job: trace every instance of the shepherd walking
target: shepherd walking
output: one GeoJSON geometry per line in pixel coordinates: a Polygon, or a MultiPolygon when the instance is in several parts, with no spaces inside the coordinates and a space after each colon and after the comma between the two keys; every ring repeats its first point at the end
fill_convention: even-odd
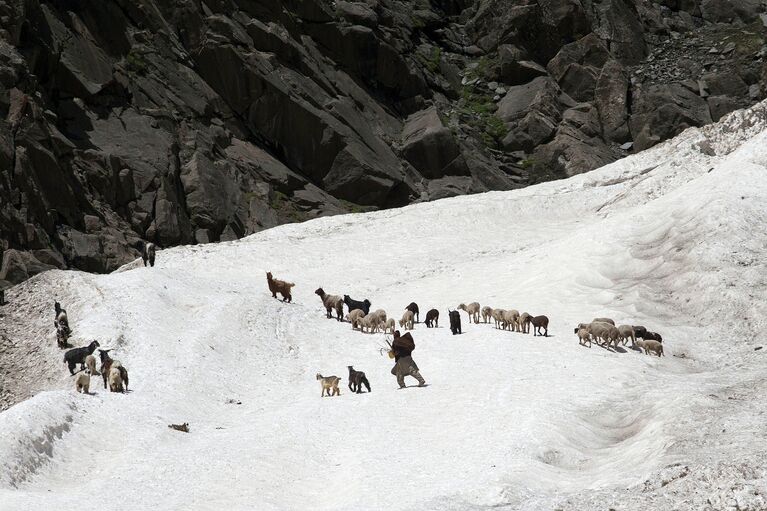
{"type": "Polygon", "coordinates": [[[400,388],[406,388],[404,380],[405,376],[413,376],[419,383],[419,388],[427,385],[424,379],[420,374],[418,366],[412,358],[411,354],[415,347],[414,341],[410,331],[401,336],[398,330],[394,332],[394,339],[391,345],[392,348],[391,353],[395,360],[395,364],[390,373],[395,375],[400,388]]]}

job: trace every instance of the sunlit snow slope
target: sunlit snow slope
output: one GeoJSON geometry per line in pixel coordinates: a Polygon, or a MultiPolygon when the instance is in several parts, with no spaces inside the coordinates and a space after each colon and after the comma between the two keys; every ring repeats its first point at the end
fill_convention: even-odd
{"type": "Polygon", "coordinates": [[[0,320],[4,343],[0,371],[6,397],[31,397],[0,413],[0,510],[73,509],[93,504],[113,510],[430,509],[690,509],[766,509],[767,374],[764,356],[767,281],[767,107],[763,104],[707,128],[689,130],[675,140],[586,175],[511,192],[466,196],[370,214],[341,216],[276,228],[237,242],[161,250],[155,269],[135,263],[110,276],[50,271],[10,290],[0,320]],[[440,329],[416,325],[414,358],[430,386],[398,390],[388,358],[379,354],[384,335],[353,332],[349,324],[326,319],[315,290],[319,286],[332,293],[368,299],[398,319],[409,302],[440,310],[440,329]],[[91,396],[76,394],[52,332],[54,297],[68,309],[76,346],[96,339],[130,370],[130,393],[109,394],[94,377],[91,396]],[[600,315],[663,333],[666,358],[650,357],[628,348],[616,351],[579,346],[572,327],[600,315]],[[450,336],[446,310],[469,301],[551,317],[548,338],[498,331],[491,324],[470,325],[462,312],[464,335],[450,336]],[[292,305],[274,300],[266,289],[265,271],[296,283],[292,305]],[[354,396],[345,388],[348,364],[368,374],[373,393],[354,396]],[[316,372],[343,377],[341,397],[321,398],[316,372]],[[172,431],[167,424],[189,422],[190,434],[172,431]]]}

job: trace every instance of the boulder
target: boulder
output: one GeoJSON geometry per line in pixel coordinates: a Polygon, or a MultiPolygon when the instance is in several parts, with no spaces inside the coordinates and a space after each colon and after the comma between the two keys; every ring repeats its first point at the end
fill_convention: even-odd
{"type": "Polygon", "coordinates": [[[672,137],[693,126],[701,126],[713,122],[707,102],[699,96],[680,84],[676,83],[669,85],[655,85],[644,88],[638,88],[635,92],[631,117],[629,123],[631,134],[635,143],[634,148],[638,151],[651,147],[661,141],[672,137]]]}
{"type": "Polygon", "coordinates": [[[624,65],[634,65],[642,61],[647,54],[647,45],[645,41],[645,30],[642,23],[642,19],[636,10],[649,3],[630,0],[604,0],[594,5],[594,13],[598,19],[593,32],[604,42],[612,57],[624,65]]]}
{"type": "Polygon", "coordinates": [[[764,8],[760,0],[701,0],[700,5],[701,16],[706,20],[713,22],[722,22],[726,23],[735,20],[739,20],[748,23],[757,19],[759,14],[763,12],[764,8]]]}
{"type": "Polygon", "coordinates": [[[406,160],[412,164],[415,169],[425,177],[432,179],[440,178],[446,175],[468,175],[468,170],[461,154],[460,149],[451,131],[442,122],[435,107],[431,107],[423,111],[413,114],[406,120],[401,135],[402,153],[406,160]]]}
{"type": "Polygon", "coordinates": [[[362,2],[356,2],[338,1],[335,5],[337,14],[348,21],[353,24],[361,25],[373,28],[378,25],[378,17],[370,6],[362,2]]]}
{"type": "Polygon", "coordinates": [[[0,265],[0,281],[4,280],[16,284],[20,283],[30,277],[47,270],[56,268],[56,265],[45,264],[36,259],[32,253],[12,249],[2,252],[2,265],[0,265]]]}
{"type": "Polygon", "coordinates": [[[717,96],[746,97],[748,93],[748,86],[741,77],[734,73],[730,72],[720,72],[716,73],[709,73],[701,77],[706,85],[706,90],[710,95],[717,96]]]}
{"type": "Polygon", "coordinates": [[[717,96],[710,96],[705,99],[709,107],[712,120],[715,122],[721,119],[723,116],[740,108],[740,102],[729,96],[723,95],[717,96]]]}
{"type": "Polygon", "coordinates": [[[609,148],[601,138],[587,136],[579,130],[566,124],[562,124],[553,141],[537,147],[531,159],[535,162],[534,169],[537,173],[541,171],[549,174],[571,176],[601,167],[616,160],[617,156],[609,148]]]}
{"type": "Polygon", "coordinates": [[[548,71],[561,88],[565,92],[577,101],[589,101],[593,99],[597,80],[600,75],[601,69],[610,57],[608,50],[603,41],[592,33],[573,43],[564,46],[547,65],[548,71]]]}
{"type": "Polygon", "coordinates": [[[599,120],[603,137],[609,140],[620,143],[626,142],[630,137],[628,125],[628,103],[629,79],[622,65],[614,60],[610,60],[603,67],[596,84],[594,96],[594,103],[599,114],[599,120]]]}
{"type": "Polygon", "coordinates": [[[106,257],[103,252],[100,237],[94,234],[86,234],[78,230],[67,227],[61,227],[57,233],[57,237],[61,246],[62,253],[67,262],[72,266],[85,271],[94,272],[103,272],[107,271],[106,257]]]}
{"type": "Polygon", "coordinates": [[[80,97],[86,97],[99,93],[106,84],[112,80],[112,67],[114,63],[107,53],[100,47],[86,25],[76,16],[62,16],[63,13],[56,13],[49,4],[41,4],[37,22],[47,28],[47,35],[51,39],[47,42],[58,55],[57,64],[54,68],[57,74],[56,79],[58,90],[80,97]],[[64,23],[58,16],[64,17],[69,24],[64,23]]]}
{"type": "Polygon", "coordinates": [[[561,112],[559,97],[560,91],[558,86],[548,77],[539,77],[526,84],[510,87],[505,95],[498,104],[497,116],[505,122],[511,122],[521,120],[530,110],[538,110],[556,117],[557,123],[559,119],[557,115],[561,112]]]}

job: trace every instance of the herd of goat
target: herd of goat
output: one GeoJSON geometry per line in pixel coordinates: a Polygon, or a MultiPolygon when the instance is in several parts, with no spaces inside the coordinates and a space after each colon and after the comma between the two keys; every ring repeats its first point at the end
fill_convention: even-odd
{"type": "MultiPolygon", "coordinates": [[[[378,332],[394,334],[397,324],[406,330],[412,330],[420,320],[419,306],[415,302],[409,303],[398,323],[382,309],[370,311],[372,303],[367,299],[360,301],[349,296],[328,294],[320,287],[315,292],[321,300],[329,320],[335,312],[335,320],[349,322],[354,330],[371,333],[378,332]],[[349,311],[344,316],[344,304],[349,311]]],[[[125,392],[128,388],[128,371],[122,364],[109,356],[109,350],[100,350],[98,341],[93,341],[87,346],[71,349],[65,353],[64,360],[75,379],[75,387],[78,392],[89,393],[90,375],[101,375],[105,389],[115,392],[125,392]],[[93,354],[98,348],[101,367],[96,370],[96,358],[93,354]],[[79,363],[81,370],[74,372],[79,363]]],[[[611,318],[595,318],[592,322],[579,324],[574,330],[580,345],[590,347],[594,343],[609,349],[612,344],[616,349],[621,342],[625,347],[630,340],[631,345],[648,355],[652,353],[660,357],[664,355],[662,336],[641,326],[631,325],[617,325],[611,318]]],[[[468,316],[469,323],[494,323],[497,329],[528,334],[532,325],[534,335],[548,336],[549,317],[543,315],[535,316],[518,310],[483,307],[477,302],[459,304],[456,310],[449,310],[450,329],[454,335],[462,333],[459,310],[463,310],[468,316]]],[[[63,348],[69,347],[68,340],[71,334],[67,312],[55,301],[55,324],[58,347],[63,348]]],[[[266,277],[269,290],[274,298],[280,293],[283,301],[292,302],[292,289],[296,284],[273,278],[272,272],[267,272],[266,277]]],[[[370,385],[364,373],[349,366],[349,387],[352,392],[360,393],[364,385],[370,392],[370,385]]],[[[318,373],[316,378],[321,382],[323,395],[339,395],[337,376],[323,376],[318,373]]],[[[141,252],[144,264],[154,266],[155,248],[153,244],[146,244],[141,252]]],[[[431,308],[426,314],[424,323],[428,328],[439,327],[439,311],[431,308]]]]}
{"type": "MultiPolygon", "coordinates": [[[[579,340],[580,345],[590,347],[595,343],[609,350],[611,344],[615,349],[621,342],[625,347],[630,339],[632,348],[643,350],[646,355],[653,353],[660,357],[664,355],[661,335],[647,330],[644,326],[624,325],[615,326],[615,321],[609,318],[596,318],[590,323],[581,323],[573,330],[579,340]]],[[[382,309],[371,311],[371,300],[356,300],[347,295],[330,295],[321,287],[314,292],[321,299],[327,318],[349,322],[353,330],[372,333],[380,332],[393,334],[398,323],[382,309]],[[344,304],[348,311],[344,316],[344,304]]],[[[497,329],[528,334],[532,325],[534,335],[548,336],[549,317],[543,315],[535,316],[518,310],[483,307],[477,302],[458,305],[457,309],[462,310],[468,314],[469,323],[483,323],[494,322],[497,329]]],[[[266,274],[269,291],[275,299],[279,293],[284,301],[291,302],[293,283],[274,278],[270,271],[266,274]]],[[[419,321],[419,306],[414,301],[406,307],[398,325],[406,330],[412,330],[419,321]]],[[[338,385],[340,378],[336,376],[323,376],[318,373],[316,378],[321,382],[323,396],[339,395],[338,385]]],[[[460,317],[457,310],[449,310],[450,328],[454,335],[462,333],[460,317]]],[[[438,309],[429,309],[424,322],[427,328],[438,327],[439,313],[438,309]]],[[[361,386],[350,381],[349,387],[359,394],[361,386]]],[[[355,374],[365,375],[349,366],[350,378],[355,374]]]]}

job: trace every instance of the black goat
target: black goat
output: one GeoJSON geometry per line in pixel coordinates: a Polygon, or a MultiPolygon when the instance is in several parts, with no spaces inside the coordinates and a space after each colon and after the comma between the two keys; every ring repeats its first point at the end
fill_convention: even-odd
{"type": "Polygon", "coordinates": [[[64,361],[68,366],[71,375],[75,375],[74,371],[78,363],[81,365],[80,369],[85,370],[85,360],[87,356],[92,354],[100,345],[97,341],[93,341],[86,347],[81,347],[68,350],[65,354],[64,361]]]}
{"type": "Polygon", "coordinates": [[[368,392],[371,392],[371,388],[368,380],[364,372],[354,370],[352,366],[348,366],[349,374],[349,387],[350,391],[358,393],[362,393],[362,384],[366,387],[368,392]]]}
{"type": "Polygon", "coordinates": [[[156,251],[156,247],[154,243],[148,242],[143,244],[142,251],[142,260],[145,267],[147,266],[147,262],[149,262],[151,267],[153,267],[155,262],[156,251]]]}
{"type": "Polygon", "coordinates": [[[358,301],[353,299],[348,295],[344,295],[343,301],[348,307],[349,312],[356,309],[362,310],[365,314],[365,315],[369,314],[370,308],[372,304],[367,298],[363,301],[358,301]]]}
{"type": "Polygon", "coordinates": [[[438,327],[439,311],[436,309],[431,309],[426,313],[425,323],[428,328],[438,327]]]}
{"type": "Polygon", "coordinates": [[[450,328],[453,335],[462,334],[461,325],[461,319],[459,314],[457,310],[452,311],[450,309],[449,312],[450,328]]]}
{"type": "Polygon", "coordinates": [[[661,334],[654,332],[650,332],[648,331],[641,337],[645,340],[654,340],[658,342],[662,343],[663,341],[661,334]]]}
{"type": "Polygon", "coordinates": [[[419,309],[418,305],[414,302],[411,302],[405,309],[410,311],[414,314],[416,323],[420,322],[419,315],[419,309]]]}

